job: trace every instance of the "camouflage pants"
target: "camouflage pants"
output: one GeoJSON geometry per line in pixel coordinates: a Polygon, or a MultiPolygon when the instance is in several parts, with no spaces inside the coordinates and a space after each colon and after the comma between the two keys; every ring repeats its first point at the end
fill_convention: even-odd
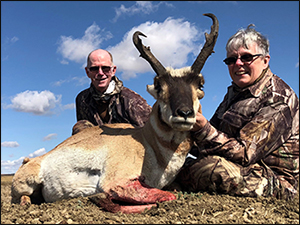
{"type": "Polygon", "coordinates": [[[274,196],[281,199],[292,199],[297,191],[288,181],[279,176],[275,175],[273,171],[267,166],[263,162],[254,164],[247,167],[243,167],[237,164],[235,164],[219,156],[208,156],[198,160],[190,160],[194,162],[186,163],[178,175],[175,181],[175,184],[180,186],[181,191],[194,192],[204,191],[221,193],[225,193],[230,195],[255,197],[262,196],[274,196]]]}

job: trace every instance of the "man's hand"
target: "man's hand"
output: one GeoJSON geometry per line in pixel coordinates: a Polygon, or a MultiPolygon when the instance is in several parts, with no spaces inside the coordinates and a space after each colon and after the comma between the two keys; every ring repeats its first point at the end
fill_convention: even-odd
{"type": "Polygon", "coordinates": [[[196,117],[196,122],[191,130],[192,131],[197,131],[203,128],[207,122],[207,119],[199,112],[197,112],[196,117]]]}

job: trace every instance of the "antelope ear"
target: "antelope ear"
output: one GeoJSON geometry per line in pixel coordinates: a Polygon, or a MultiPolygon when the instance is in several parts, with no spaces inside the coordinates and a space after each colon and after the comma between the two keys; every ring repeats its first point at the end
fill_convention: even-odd
{"type": "Polygon", "coordinates": [[[199,100],[203,98],[204,96],[204,91],[199,89],[197,91],[197,96],[199,100]]]}
{"type": "Polygon", "coordinates": [[[149,94],[151,94],[157,101],[157,92],[153,84],[151,85],[147,85],[147,90],[149,94]]]}

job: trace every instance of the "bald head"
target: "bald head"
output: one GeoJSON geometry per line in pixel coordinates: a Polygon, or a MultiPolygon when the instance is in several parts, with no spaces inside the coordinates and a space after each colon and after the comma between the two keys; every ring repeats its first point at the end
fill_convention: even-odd
{"type": "Polygon", "coordinates": [[[111,64],[113,64],[113,58],[111,54],[111,53],[106,50],[101,49],[97,49],[93,51],[88,55],[87,60],[87,67],[89,67],[91,63],[91,58],[94,56],[99,56],[97,57],[101,56],[105,58],[105,57],[109,56],[111,61],[111,64]]]}

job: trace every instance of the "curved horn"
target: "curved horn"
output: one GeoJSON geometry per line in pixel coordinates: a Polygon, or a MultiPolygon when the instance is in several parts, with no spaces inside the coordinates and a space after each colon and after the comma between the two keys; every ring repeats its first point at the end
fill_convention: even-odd
{"type": "Polygon", "coordinates": [[[213,22],[213,24],[211,27],[211,31],[209,35],[206,32],[205,35],[206,41],[197,58],[193,64],[191,68],[195,73],[199,74],[203,67],[208,57],[214,52],[213,49],[214,47],[218,36],[219,24],[218,20],[215,15],[211,13],[206,13],[208,14],[202,14],[211,18],[212,18],[213,22]]]}
{"type": "Polygon", "coordinates": [[[150,47],[145,47],[142,43],[141,39],[137,36],[141,35],[145,37],[148,37],[139,31],[136,31],[133,36],[133,40],[134,44],[140,53],[140,57],[144,58],[145,60],[149,62],[151,66],[158,76],[159,75],[165,73],[166,71],[165,67],[159,62],[151,52],[150,49],[150,47]]]}

